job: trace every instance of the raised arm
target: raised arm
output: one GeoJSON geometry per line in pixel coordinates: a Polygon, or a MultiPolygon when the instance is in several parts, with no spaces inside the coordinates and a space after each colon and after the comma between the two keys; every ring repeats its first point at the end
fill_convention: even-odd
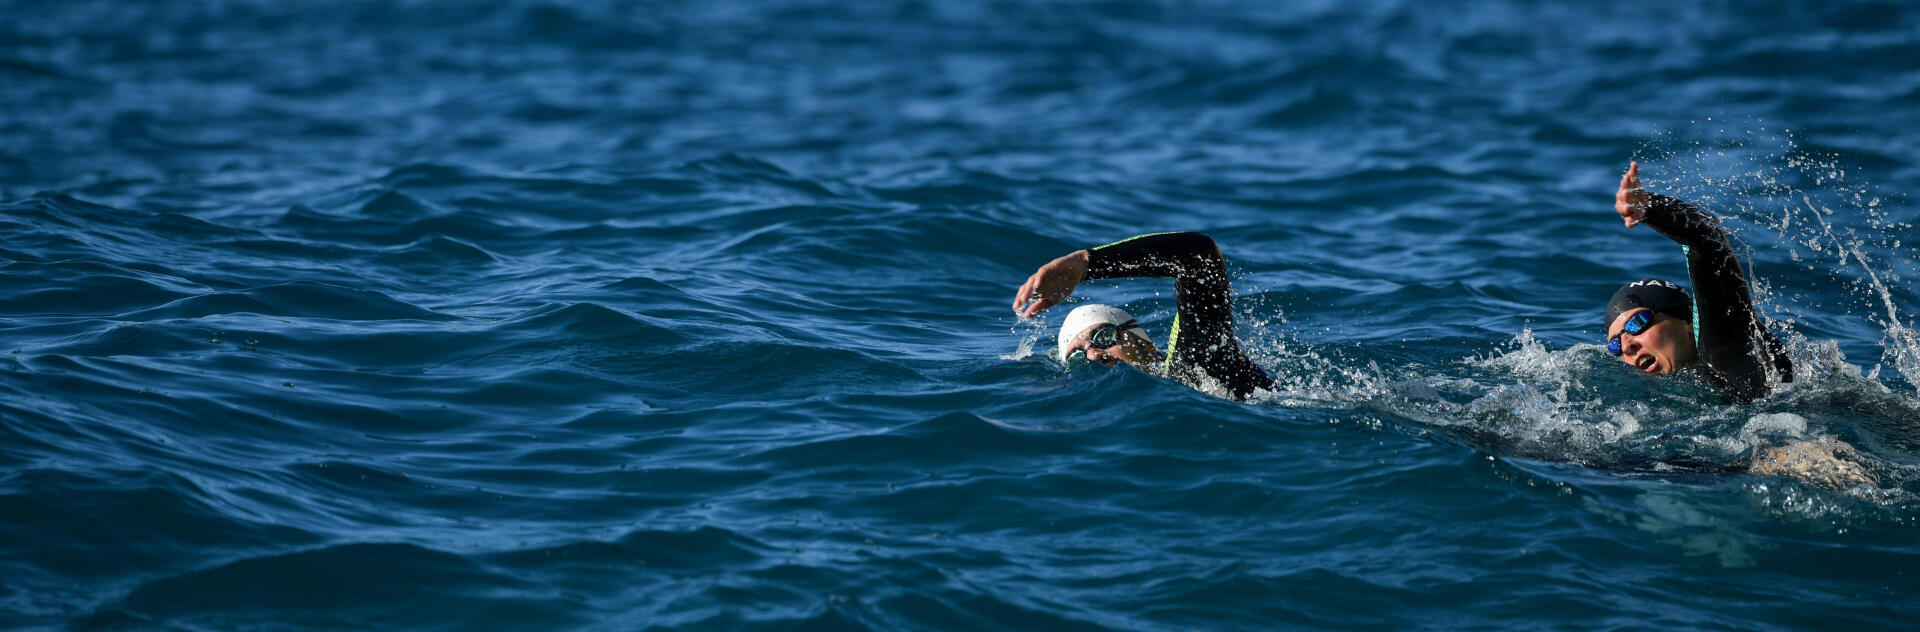
{"type": "Polygon", "coordinates": [[[1204,234],[1188,232],[1170,232],[1143,235],[1086,250],[1078,250],[1050,261],[1031,275],[1018,289],[1011,308],[1022,317],[1031,317],[1065,300],[1082,280],[1139,277],[1176,278],[1176,295],[1190,291],[1196,299],[1207,293],[1215,293],[1225,298],[1229,287],[1222,256],[1212,240],[1204,234]]]}
{"type": "Polygon", "coordinates": [[[1690,282],[1693,287],[1695,340],[1702,359],[1707,360],[1715,381],[1726,390],[1747,399],[1766,395],[1770,383],[1792,381],[1792,363],[1782,344],[1767,329],[1754,308],[1748,281],[1719,219],[1680,199],[1645,192],[1638,178],[1637,163],[1630,166],[1616,195],[1616,210],[1629,227],[1643,222],[1684,248],[1690,282]]]}
{"type": "Polygon", "coordinates": [[[1138,277],[1174,278],[1179,315],[1184,326],[1218,324],[1231,333],[1231,288],[1223,257],[1211,237],[1195,232],[1169,232],[1144,235],[1090,249],[1086,278],[1095,279],[1138,277]]]}

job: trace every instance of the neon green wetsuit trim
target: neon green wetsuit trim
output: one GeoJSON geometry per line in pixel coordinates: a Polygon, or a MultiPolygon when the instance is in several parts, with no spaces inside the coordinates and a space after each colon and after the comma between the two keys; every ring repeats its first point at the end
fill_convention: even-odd
{"type": "Polygon", "coordinates": [[[1172,234],[1177,231],[1166,231],[1168,232],[1150,233],[1131,237],[1100,246],[1095,247],[1089,250],[1098,250],[1140,239],[1160,235],[1172,234]]]}

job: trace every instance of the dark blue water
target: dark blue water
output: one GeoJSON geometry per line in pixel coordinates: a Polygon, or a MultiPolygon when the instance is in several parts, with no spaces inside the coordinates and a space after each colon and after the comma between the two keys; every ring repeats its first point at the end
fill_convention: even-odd
{"type": "MultiPolygon", "coordinates": [[[[0,2],[0,430],[0,627],[12,629],[1893,629],[1920,617],[1920,302],[1915,291],[1920,132],[1920,7],[1863,0],[1753,6],[1721,2],[774,2],[0,2]],[[1242,339],[1283,391],[1243,405],[1127,369],[1063,368],[1048,358],[1061,309],[1024,324],[1007,310],[1017,284],[1052,256],[1161,229],[1209,232],[1232,261],[1242,339]],[[1640,160],[1650,188],[1695,200],[1724,215],[1757,282],[1763,312],[1793,348],[1802,378],[1772,398],[1731,406],[1689,381],[1640,378],[1598,348],[1603,300],[1625,280],[1685,276],[1678,248],[1647,229],[1621,229],[1611,195],[1628,160],[1640,160]],[[1847,447],[1862,480],[1704,472],[1660,463],[1722,464],[1799,440],[1847,447]]],[[[1162,338],[1173,319],[1170,283],[1145,280],[1088,284],[1075,297],[1125,305],[1162,338]]]]}

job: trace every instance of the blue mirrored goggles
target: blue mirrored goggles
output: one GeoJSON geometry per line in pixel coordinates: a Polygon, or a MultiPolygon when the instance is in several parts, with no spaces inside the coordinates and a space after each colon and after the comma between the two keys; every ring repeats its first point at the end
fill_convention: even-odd
{"type": "Polygon", "coordinates": [[[1613,336],[1608,340],[1607,349],[1610,354],[1617,357],[1622,354],[1620,335],[1638,335],[1643,333],[1653,325],[1656,313],[1651,310],[1639,312],[1628,318],[1623,327],[1621,334],[1613,336]]]}

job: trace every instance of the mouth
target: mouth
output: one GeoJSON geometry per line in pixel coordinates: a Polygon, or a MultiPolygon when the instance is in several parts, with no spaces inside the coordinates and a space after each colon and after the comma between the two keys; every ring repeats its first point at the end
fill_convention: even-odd
{"type": "Polygon", "coordinates": [[[1650,355],[1642,355],[1636,364],[1637,368],[1649,374],[1657,373],[1657,359],[1650,355]]]}

